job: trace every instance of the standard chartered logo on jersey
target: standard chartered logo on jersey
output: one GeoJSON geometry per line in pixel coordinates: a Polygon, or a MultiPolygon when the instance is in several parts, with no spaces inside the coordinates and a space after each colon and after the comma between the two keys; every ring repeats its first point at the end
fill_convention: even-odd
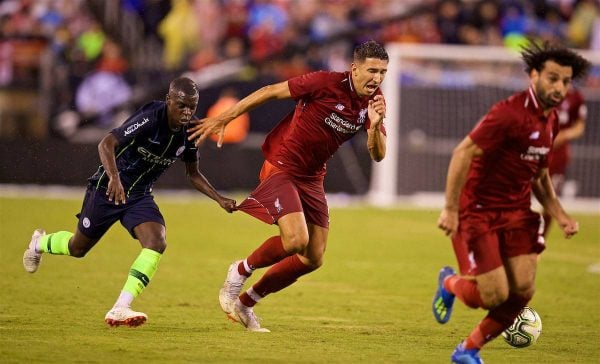
{"type": "Polygon", "coordinates": [[[356,125],[344,119],[335,113],[331,113],[330,115],[325,118],[324,122],[333,129],[339,132],[346,134],[351,134],[355,133],[362,128],[362,125],[356,125]]]}
{"type": "Polygon", "coordinates": [[[526,153],[522,153],[520,156],[522,160],[533,161],[537,161],[541,159],[541,157],[546,155],[549,153],[550,149],[549,147],[543,147],[529,146],[526,153]]]}

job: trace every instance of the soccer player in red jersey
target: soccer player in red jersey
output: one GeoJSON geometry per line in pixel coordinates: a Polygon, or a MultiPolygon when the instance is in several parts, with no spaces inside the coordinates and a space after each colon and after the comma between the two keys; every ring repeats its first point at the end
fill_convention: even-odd
{"type": "Polygon", "coordinates": [[[566,96],[572,80],[581,77],[590,66],[589,62],[570,49],[546,43],[542,46],[532,45],[521,53],[531,82],[528,89],[494,105],[454,150],[449,164],[445,194],[446,204],[438,220],[438,227],[451,237],[460,271],[457,275],[451,267],[442,267],[438,279],[438,288],[432,304],[433,314],[438,322],[443,323],[449,321],[455,296],[469,307],[486,309],[488,313],[464,341],[460,343],[452,354],[451,359],[453,363],[480,363],[479,349],[509,327],[523,307],[528,303],[534,294],[537,256],[545,248],[540,215],[530,210],[531,190],[543,206],[556,220],[568,239],[578,232],[578,224],[563,209],[555,194],[548,171],[548,154],[559,129],[556,108],[566,96]]]}
{"type": "MultiPolygon", "coordinates": [[[[560,195],[562,192],[566,176],[567,168],[571,158],[571,149],[570,142],[581,137],[585,130],[585,125],[587,114],[587,108],[584,97],[578,90],[572,87],[569,90],[564,100],[558,107],[559,132],[554,141],[552,149],[549,156],[549,172],[556,193],[560,195]]],[[[544,228],[544,236],[546,236],[549,229],[552,218],[548,212],[544,211],[543,215],[545,223],[544,228]]]]}
{"type": "Polygon", "coordinates": [[[245,259],[232,263],[219,297],[222,309],[232,319],[239,322],[251,331],[269,331],[261,326],[252,309],[259,300],[292,284],[300,277],[322,266],[329,229],[329,212],[323,184],[327,161],[341,145],[362,130],[368,132],[367,147],[373,161],[381,161],[385,155],[386,138],[384,125],[385,103],[380,87],[386,73],[389,58],[384,48],[374,41],[368,41],[355,48],[350,72],[313,72],[278,83],[266,86],[252,93],[217,117],[203,119],[194,127],[190,128],[190,138],[198,144],[211,134],[216,133],[222,138],[224,127],[238,116],[270,100],[294,98],[296,106],[267,136],[262,148],[265,159],[260,175],[260,184],[237,208],[269,224],[278,224],[279,234],[266,240],[245,259]],[[245,281],[256,269],[270,267],[258,282],[240,295],[245,281]]]}

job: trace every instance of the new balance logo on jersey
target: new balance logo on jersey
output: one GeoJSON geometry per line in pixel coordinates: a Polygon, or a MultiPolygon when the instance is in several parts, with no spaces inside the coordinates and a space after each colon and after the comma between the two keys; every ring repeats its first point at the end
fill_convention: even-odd
{"type": "Polygon", "coordinates": [[[136,123],[131,125],[125,130],[124,135],[125,136],[126,136],[132,133],[148,122],[149,122],[149,119],[147,118],[143,118],[142,122],[136,122],[136,123]]]}
{"type": "Polygon", "coordinates": [[[344,110],[345,106],[344,108],[344,105],[338,103],[335,107],[336,109],[340,111],[344,110]]]}
{"type": "Polygon", "coordinates": [[[535,140],[539,139],[540,135],[540,132],[538,131],[534,131],[534,133],[533,131],[529,137],[530,140],[535,140]]]}

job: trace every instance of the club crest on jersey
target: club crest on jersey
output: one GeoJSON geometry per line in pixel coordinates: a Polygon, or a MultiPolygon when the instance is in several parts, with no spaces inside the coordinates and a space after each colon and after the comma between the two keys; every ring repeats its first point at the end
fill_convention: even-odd
{"type": "Polygon", "coordinates": [[[280,203],[279,198],[277,198],[274,204],[275,210],[276,208],[277,213],[280,213],[283,209],[283,208],[280,203]]]}
{"type": "Polygon", "coordinates": [[[335,106],[336,109],[340,111],[344,110],[345,106],[339,103],[335,106]]]}
{"type": "Polygon", "coordinates": [[[359,111],[359,116],[357,122],[360,124],[364,124],[368,109],[366,108],[359,111]]]}
{"type": "Polygon", "coordinates": [[[124,136],[126,136],[132,133],[141,127],[148,122],[149,122],[149,118],[142,118],[144,119],[140,122],[137,122],[129,126],[124,132],[124,136]]]}
{"type": "Polygon", "coordinates": [[[535,140],[539,139],[540,133],[539,131],[535,131],[531,133],[529,137],[530,140],[535,140]]]}

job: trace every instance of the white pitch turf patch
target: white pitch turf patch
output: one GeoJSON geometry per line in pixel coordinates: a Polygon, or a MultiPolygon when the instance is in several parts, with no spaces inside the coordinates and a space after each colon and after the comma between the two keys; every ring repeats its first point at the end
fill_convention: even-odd
{"type": "Polygon", "coordinates": [[[588,272],[594,274],[600,274],[600,263],[595,263],[590,265],[589,265],[587,269],[588,272]]]}

